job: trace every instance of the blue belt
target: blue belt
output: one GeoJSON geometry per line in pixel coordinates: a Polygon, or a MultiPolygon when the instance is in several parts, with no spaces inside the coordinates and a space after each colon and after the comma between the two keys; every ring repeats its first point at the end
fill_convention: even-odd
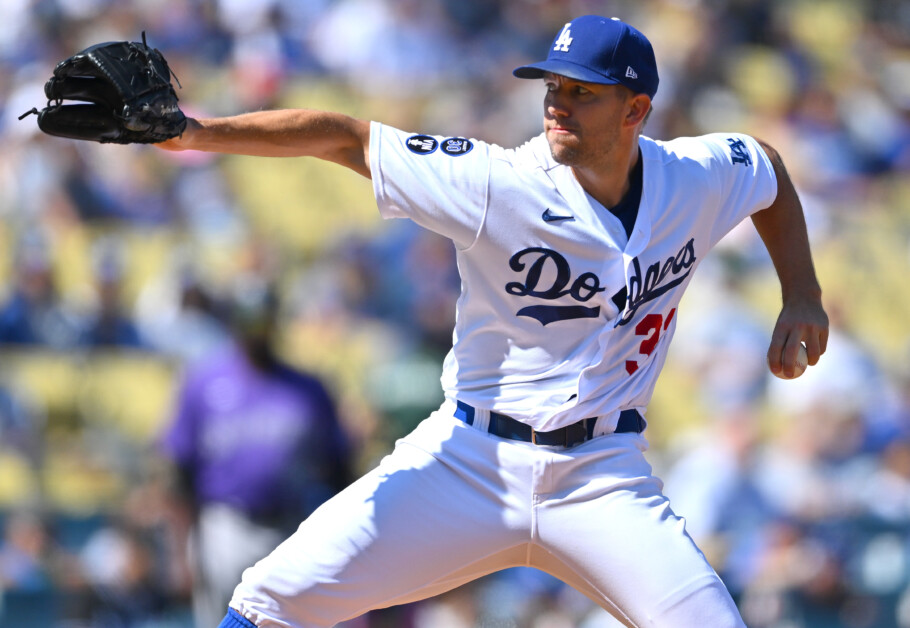
{"type": "MultiPolygon", "coordinates": [[[[499,437],[533,443],[539,445],[570,447],[592,439],[597,418],[587,418],[565,427],[545,432],[535,431],[528,425],[505,415],[491,411],[487,432],[499,437]]],[[[641,433],[645,427],[645,420],[634,408],[621,411],[618,423],[614,433],[641,433]]],[[[472,426],[475,418],[475,407],[458,400],[454,416],[472,426]]]]}

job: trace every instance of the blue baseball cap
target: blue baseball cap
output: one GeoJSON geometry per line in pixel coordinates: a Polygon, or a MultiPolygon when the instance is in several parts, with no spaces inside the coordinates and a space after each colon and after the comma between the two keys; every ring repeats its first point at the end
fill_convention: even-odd
{"type": "Polygon", "coordinates": [[[637,93],[644,93],[653,99],[659,82],[655,56],[650,42],[640,31],[616,18],[588,15],[577,18],[565,25],[555,38],[545,61],[516,68],[512,73],[519,78],[535,79],[543,77],[546,71],[581,81],[604,84],[622,84],[637,93]]]}

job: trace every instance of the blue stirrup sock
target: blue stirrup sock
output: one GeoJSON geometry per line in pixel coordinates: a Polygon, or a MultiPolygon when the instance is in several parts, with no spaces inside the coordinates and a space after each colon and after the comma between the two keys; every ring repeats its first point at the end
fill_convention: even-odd
{"type": "Polygon", "coordinates": [[[242,616],[232,608],[229,608],[227,614],[217,628],[257,628],[254,624],[242,616]]]}

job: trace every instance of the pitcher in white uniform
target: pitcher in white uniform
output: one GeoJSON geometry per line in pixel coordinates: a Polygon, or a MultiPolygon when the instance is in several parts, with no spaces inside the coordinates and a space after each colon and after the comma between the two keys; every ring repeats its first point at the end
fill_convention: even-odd
{"type": "Polygon", "coordinates": [[[441,379],[446,401],[370,472],[316,511],[275,551],[243,574],[222,627],[329,627],[377,608],[421,600],[509,566],[536,566],[583,592],[627,626],[723,628],[745,625],[729,593],[674,514],[645,457],[646,410],[676,326],[681,295],[712,246],[748,216],[766,245],[782,286],[782,308],[770,340],[768,359],[772,372],[792,375],[800,342],[806,345],[811,365],[824,353],[828,329],[799,200],[777,152],[765,143],[735,132],[658,142],[641,134],[659,83],[653,48],[643,34],[621,20],[583,15],[562,27],[543,62],[516,69],[515,76],[540,80],[544,90],[544,133],[513,150],[472,139],[407,132],[334,113],[305,110],[264,111],[226,118],[190,120],[185,134],[162,147],[267,156],[312,156],[339,163],[371,179],[381,216],[408,219],[453,241],[462,282],[452,342],[441,379]]]}

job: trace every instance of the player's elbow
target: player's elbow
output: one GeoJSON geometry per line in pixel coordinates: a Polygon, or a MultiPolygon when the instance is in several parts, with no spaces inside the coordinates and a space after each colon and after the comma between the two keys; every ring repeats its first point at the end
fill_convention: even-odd
{"type": "Polygon", "coordinates": [[[369,164],[368,149],[362,146],[357,145],[355,146],[340,148],[333,153],[325,156],[325,159],[346,167],[371,180],[371,169],[369,164]]]}
{"type": "Polygon", "coordinates": [[[371,179],[371,171],[369,161],[370,122],[339,115],[336,119],[338,125],[337,132],[332,134],[332,139],[318,156],[346,167],[366,177],[371,179]]]}

